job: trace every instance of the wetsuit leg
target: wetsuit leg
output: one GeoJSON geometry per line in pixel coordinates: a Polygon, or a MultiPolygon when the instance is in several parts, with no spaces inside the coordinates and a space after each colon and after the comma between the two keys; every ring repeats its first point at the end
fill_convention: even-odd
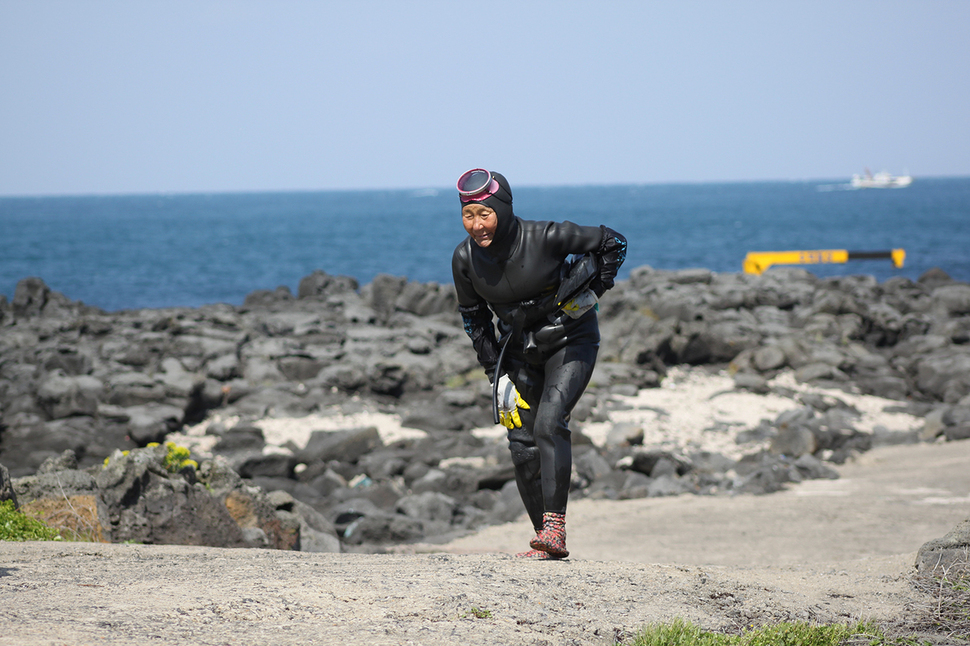
{"type": "Polygon", "coordinates": [[[536,532],[542,528],[543,521],[544,505],[540,475],[540,462],[537,458],[523,464],[515,465],[515,474],[517,487],[524,505],[536,532]]]}
{"type": "Polygon", "coordinates": [[[522,427],[510,429],[507,433],[518,491],[532,523],[537,532],[541,529],[544,509],[539,452],[536,446],[532,431],[535,423],[535,404],[538,400],[538,394],[541,390],[542,373],[529,368],[518,362],[514,368],[510,367],[509,373],[521,395],[533,408],[519,410],[522,427]]]}
{"type": "Polygon", "coordinates": [[[510,375],[521,395],[532,407],[528,410],[519,410],[524,426],[509,432],[510,447],[520,492],[534,525],[543,512],[565,513],[571,475],[571,441],[568,426],[569,415],[585,389],[591,376],[598,349],[597,344],[582,344],[563,347],[539,365],[517,362],[510,375]],[[536,466],[530,461],[538,459],[538,478],[541,485],[537,490],[535,484],[536,466]],[[541,494],[541,509],[537,510],[536,496],[541,494]],[[528,462],[529,468],[520,467],[528,462]]]}
{"type": "Polygon", "coordinates": [[[544,511],[549,512],[565,513],[571,476],[571,440],[568,425],[569,416],[589,382],[599,347],[594,344],[565,346],[546,361],[544,383],[535,421],[533,432],[540,457],[544,511]]]}

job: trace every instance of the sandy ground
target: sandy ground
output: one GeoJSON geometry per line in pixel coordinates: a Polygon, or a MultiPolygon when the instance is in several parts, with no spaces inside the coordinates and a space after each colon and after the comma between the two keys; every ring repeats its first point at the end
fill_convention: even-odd
{"type": "MultiPolygon", "coordinates": [[[[862,455],[855,462],[838,468],[840,479],[805,481],[783,492],[762,496],[683,496],[622,501],[580,500],[569,504],[567,532],[569,546],[574,558],[639,562],[752,567],[814,565],[914,553],[924,542],[944,535],[970,515],[970,441],[879,448],[862,455]]],[[[531,523],[524,518],[516,522],[486,528],[476,534],[453,541],[445,549],[454,552],[520,552],[532,534],[531,523]]]]}
{"type": "MultiPolygon", "coordinates": [[[[532,531],[526,520],[488,528],[445,545],[417,545],[387,555],[323,554],[165,546],[40,543],[0,543],[0,645],[107,644],[611,644],[649,623],[683,617],[710,629],[737,630],[767,622],[797,619],[824,622],[871,619],[888,625],[908,618],[932,601],[911,586],[912,566],[919,546],[941,536],[970,515],[970,441],[877,448],[838,468],[840,480],[806,482],[769,496],[681,497],[624,501],[579,500],[570,504],[567,529],[571,558],[557,562],[522,560],[511,555],[523,549],[532,531]]],[[[699,387],[721,393],[723,383],[687,373],[669,387],[639,394],[628,410],[663,410],[654,421],[655,444],[676,436],[709,439],[733,415],[759,415],[757,401],[733,410],[731,395],[697,395],[699,387]],[[670,403],[686,389],[694,389],[694,400],[670,403]],[[713,400],[722,408],[708,428],[713,400]],[[689,413],[697,417],[688,422],[674,416],[689,413]]],[[[882,413],[876,401],[869,421],[899,431],[916,421],[882,413]]]]}

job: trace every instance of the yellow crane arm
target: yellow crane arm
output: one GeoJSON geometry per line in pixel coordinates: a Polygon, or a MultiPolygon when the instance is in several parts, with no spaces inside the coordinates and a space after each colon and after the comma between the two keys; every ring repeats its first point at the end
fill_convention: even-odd
{"type": "Polygon", "coordinates": [[[759,275],[773,265],[819,264],[830,263],[844,263],[850,260],[873,259],[891,259],[895,268],[899,268],[903,266],[905,258],[905,249],[893,249],[889,251],[851,251],[838,249],[829,250],[789,251],[767,252],[748,252],[744,260],[743,267],[744,272],[759,275]]]}

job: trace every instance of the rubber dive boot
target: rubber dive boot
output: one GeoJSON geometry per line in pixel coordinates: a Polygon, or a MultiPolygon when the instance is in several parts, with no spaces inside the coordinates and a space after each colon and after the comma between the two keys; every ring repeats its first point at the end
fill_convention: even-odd
{"type": "Polygon", "coordinates": [[[565,514],[553,512],[544,512],[543,517],[543,526],[539,533],[530,541],[530,545],[533,549],[545,552],[555,557],[562,558],[566,557],[569,553],[566,547],[565,514]]]}

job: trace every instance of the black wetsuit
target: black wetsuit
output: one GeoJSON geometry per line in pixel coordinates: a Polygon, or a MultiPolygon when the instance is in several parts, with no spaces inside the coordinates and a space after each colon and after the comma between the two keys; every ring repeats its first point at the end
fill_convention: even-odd
{"type": "MultiPolygon", "coordinates": [[[[599,271],[590,287],[599,297],[611,286],[626,252],[626,240],[610,228],[581,226],[568,222],[538,222],[518,219],[511,212],[511,191],[506,206],[493,198],[481,202],[495,209],[499,217],[497,233],[489,247],[479,247],[469,236],[456,248],[451,265],[464,327],[490,380],[500,377],[494,373],[501,346],[492,323],[493,310],[499,320],[498,327],[503,341],[509,336],[501,371],[507,374],[531,409],[519,409],[523,425],[507,432],[519,491],[535,528],[541,528],[543,512],[565,513],[571,474],[571,449],[568,416],[588,384],[594,366],[600,338],[595,308],[574,319],[550,306],[561,280],[564,263],[571,254],[591,253],[597,258],[599,271]]],[[[495,173],[506,189],[504,178],[495,173]]]]}

